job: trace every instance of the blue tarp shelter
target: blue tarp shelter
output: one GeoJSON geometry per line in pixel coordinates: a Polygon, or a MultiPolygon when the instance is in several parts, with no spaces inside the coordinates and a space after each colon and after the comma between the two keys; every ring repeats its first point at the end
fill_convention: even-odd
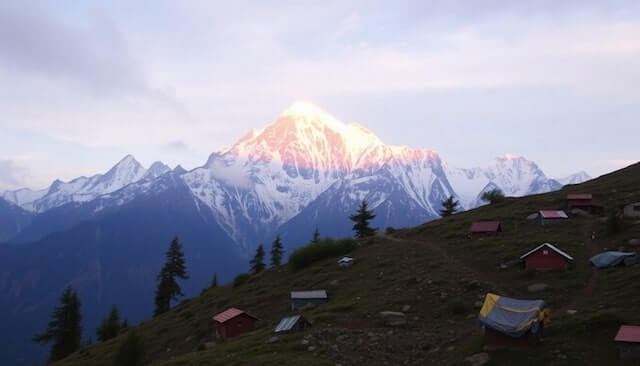
{"type": "Polygon", "coordinates": [[[620,264],[627,258],[633,257],[637,255],[635,252],[626,252],[612,251],[608,251],[596,255],[591,258],[590,262],[594,267],[599,268],[604,268],[616,266],[620,264]]]}
{"type": "Polygon", "coordinates": [[[479,322],[486,327],[508,336],[516,338],[524,335],[529,332],[533,333],[537,333],[540,326],[548,316],[548,310],[545,309],[545,304],[544,300],[522,300],[510,298],[490,293],[489,292],[486,296],[478,318],[479,322]]]}

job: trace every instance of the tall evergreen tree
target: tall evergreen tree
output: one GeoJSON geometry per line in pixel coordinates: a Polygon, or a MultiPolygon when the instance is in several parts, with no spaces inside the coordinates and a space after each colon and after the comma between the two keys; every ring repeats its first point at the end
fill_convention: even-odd
{"type": "Polygon", "coordinates": [[[75,291],[69,286],[63,292],[60,298],[60,306],[56,307],[53,312],[49,323],[45,332],[34,336],[33,340],[40,343],[44,343],[53,342],[48,361],[53,362],[64,358],[75,351],[81,346],[82,326],[81,303],[75,291]]]}
{"type": "Polygon", "coordinates": [[[256,250],[256,254],[250,262],[250,267],[251,265],[250,271],[254,274],[256,274],[260,272],[265,269],[265,265],[264,260],[265,253],[264,249],[263,244],[260,244],[256,250]]]}
{"type": "Polygon", "coordinates": [[[458,211],[459,201],[455,200],[453,196],[449,196],[446,200],[442,201],[442,208],[440,211],[440,215],[443,217],[451,216],[453,214],[458,211]]]}
{"type": "Polygon", "coordinates": [[[144,359],[144,345],[141,337],[137,334],[136,329],[129,330],[126,338],[121,343],[116,354],[114,361],[114,366],[142,366],[144,359]]]}
{"type": "Polygon", "coordinates": [[[157,278],[159,283],[156,291],[155,300],[155,306],[154,317],[169,310],[171,306],[171,302],[177,300],[179,296],[183,296],[182,290],[177,282],[177,278],[184,280],[188,278],[182,246],[176,236],[172,241],[166,254],[166,261],[157,278]]]}
{"type": "Polygon", "coordinates": [[[319,243],[320,239],[320,234],[318,228],[316,227],[313,233],[313,236],[311,242],[313,244],[315,244],[319,243]]]}
{"type": "Polygon", "coordinates": [[[124,322],[121,323],[120,316],[118,309],[114,304],[111,309],[108,316],[104,319],[102,321],[100,325],[96,331],[97,339],[100,343],[116,337],[122,328],[123,328],[124,322]]]}
{"type": "Polygon", "coordinates": [[[354,222],[353,229],[357,238],[362,238],[374,235],[377,228],[370,227],[369,222],[377,216],[370,209],[369,211],[367,201],[363,199],[356,214],[350,216],[350,220],[354,222]]]}
{"type": "Polygon", "coordinates": [[[284,253],[283,244],[280,236],[278,234],[272,244],[272,247],[270,252],[271,256],[271,265],[273,266],[277,266],[281,265],[282,259],[284,253]]]}
{"type": "Polygon", "coordinates": [[[214,273],[210,287],[211,288],[217,288],[218,286],[218,282],[217,273],[214,273]]]}

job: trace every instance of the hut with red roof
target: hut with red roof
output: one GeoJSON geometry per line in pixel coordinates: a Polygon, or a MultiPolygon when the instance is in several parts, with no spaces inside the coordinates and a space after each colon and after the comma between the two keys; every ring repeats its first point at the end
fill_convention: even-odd
{"type": "Polygon", "coordinates": [[[576,207],[579,208],[587,206],[591,206],[593,202],[593,198],[592,194],[586,193],[581,193],[577,194],[567,194],[567,204],[569,209],[576,207]]]}
{"type": "Polygon", "coordinates": [[[593,203],[593,195],[589,193],[580,193],[576,194],[567,194],[567,205],[570,210],[575,208],[597,215],[602,215],[605,209],[601,206],[593,203]]]}
{"type": "Polygon", "coordinates": [[[526,269],[543,270],[567,270],[573,259],[570,255],[549,243],[544,243],[522,255],[519,259],[524,262],[526,269]]]}
{"type": "Polygon", "coordinates": [[[498,234],[502,232],[502,228],[499,221],[477,221],[472,223],[469,234],[471,238],[477,238],[482,237],[493,236],[498,234]]]}
{"type": "Polygon", "coordinates": [[[213,316],[212,321],[213,319],[214,326],[216,333],[216,338],[225,339],[233,337],[249,331],[253,329],[258,318],[255,317],[242,310],[234,308],[230,308],[213,316]]]}
{"type": "Polygon", "coordinates": [[[616,342],[618,349],[620,358],[623,360],[636,359],[640,359],[640,326],[622,325],[619,329],[617,334],[614,340],[616,342]]]}

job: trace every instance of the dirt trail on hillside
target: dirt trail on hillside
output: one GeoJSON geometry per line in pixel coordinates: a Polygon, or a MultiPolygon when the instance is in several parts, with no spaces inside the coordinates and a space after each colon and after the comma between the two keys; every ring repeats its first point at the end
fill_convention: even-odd
{"type": "Polygon", "coordinates": [[[449,263],[463,268],[472,274],[473,278],[479,281],[481,281],[491,286],[496,291],[502,293],[509,293],[504,291],[504,288],[500,286],[487,275],[478,271],[472,266],[462,262],[455,257],[450,256],[447,251],[439,241],[432,238],[426,238],[420,241],[407,239],[398,238],[394,236],[390,236],[383,233],[377,233],[378,236],[394,242],[404,242],[412,245],[425,246],[425,245],[443,258],[449,263]]]}
{"type": "MultiPolygon", "coordinates": [[[[582,308],[585,302],[591,298],[598,283],[600,273],[598,269],[592,266],[590,276],[585,287],[569,302],[564,306],[559,309],[559,311],[563,312],[570,309],[582,308]]],[[[591,239],[591,235],[593,231],[593,221],[591,221],[583,227],[583,238],[586,250],[588,254],[589,258],[597,254],[598,250],[597,242],[598,238],[594,240],[591,239]]],[[[581,263],[580,263],[575,265],[586,265],[581,263]]]]}

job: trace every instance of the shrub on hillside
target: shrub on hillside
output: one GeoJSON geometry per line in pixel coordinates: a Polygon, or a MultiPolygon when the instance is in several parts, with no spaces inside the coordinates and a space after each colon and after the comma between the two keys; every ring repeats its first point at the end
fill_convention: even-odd
{"type": "Polygon", "coordinates": [[[238,274],[234,279],[233,284],[233,288],[238,287],[244,284],[250,279],[251,275],[247,273],[240,273],[242,274],[238,274]]]}
{"type": "Polygon", "coordinates": [[[347,253],[351,251],[355,248],[355,241],[352,239],[346,239],[336,240],[327,238],[315,243],[302,247],[294,251],[289,258],[289,264],[292,270],[296,271],[306,267],[320,260],[332,257],[336,257],[347,253]]]}

